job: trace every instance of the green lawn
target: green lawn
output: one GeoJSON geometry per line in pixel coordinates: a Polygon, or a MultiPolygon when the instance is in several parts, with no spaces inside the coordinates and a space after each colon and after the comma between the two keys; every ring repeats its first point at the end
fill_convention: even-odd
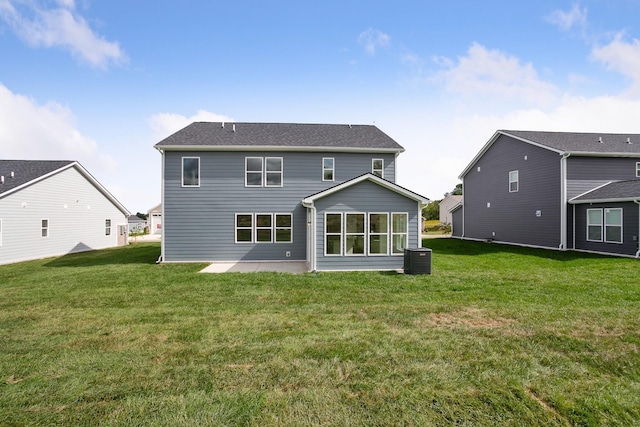
{"type": "Polygon", "coordinates": [[[371,272],[304,274],[197,274],[203,265],[156,265],[159,244],[143,244],[0,267],[0,425],[172,426],[245,425],[255,426],[354,425],[640,425],[640,263],[636,260],[527,249],[447,239],[425,240],[433,250],[433,275],[412,276],[371,272]]]}

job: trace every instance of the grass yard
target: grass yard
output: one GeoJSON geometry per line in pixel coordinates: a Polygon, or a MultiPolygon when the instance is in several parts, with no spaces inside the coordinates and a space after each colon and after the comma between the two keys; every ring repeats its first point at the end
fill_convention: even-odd
{"type": "Polygon", "coordinates": [[[160,244],[142,244],[0,267],[0,426],[43,425],[212,426],[397,425],[640,425],[640,262],[636,260],[537,250],[447,239],[425,240],[433,250],[433,276],[415,276],[370,272],[304,274],[197,274],[203,265],[156,265],[160,244]]]}

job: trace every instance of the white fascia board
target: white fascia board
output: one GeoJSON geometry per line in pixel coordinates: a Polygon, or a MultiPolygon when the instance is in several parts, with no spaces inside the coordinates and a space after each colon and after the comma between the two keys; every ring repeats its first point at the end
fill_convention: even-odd
{"type": "Polygon", "coordinates": [[[308,207],[313,206],[315,200],[322,198],[340,191],[344,189],[357,184],[366,180],[373,182],[381,186],[404,196],[408,198],[419,202],[425,204],[429,202],[428,198],[421,196],[391,182],[378,177],[372,174],[368,173],[355,178],[315,194],[302,200],[303,206],[308,207]]]}
{"type": "Polygon", "coordinates": [[[640,197],[630,197],[626,198],[614,198],[604,199],[576,200],[572,199],[568,202],[571,204],[578,204],[609,203],[632,202],[640,201],[640,197]]]}
{"type": "Polygon", "coordinates": [[[571,156],[582,157],[597,157],[618,158],[640,158],[640,153],[614,153],[592,152],[565,152],[571,156]]]}
{"type": "Polygon", "coordinates": [[[182,145],[178,146],[153,146],[160,151],[229,151],[240,152],[245,151],[249,152],[258,151],[304,152],[342,152],[349,153],[353,152],[366,153],[385,153],[398,154],[404,152],[404,149],[386,148],[366,148],[334,147],[306,146],[256,146],[252,145],[242,146],[214,146],[192,145],[182,145]]]}

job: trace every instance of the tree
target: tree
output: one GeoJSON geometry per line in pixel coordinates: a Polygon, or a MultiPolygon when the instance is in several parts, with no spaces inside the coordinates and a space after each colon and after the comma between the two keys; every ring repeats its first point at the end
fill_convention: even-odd
{"type": "Polygon", "coordinates": [[[142,213],[138,212],[137,211],[136,216],[142,219],[147,220],[148,216],[149,215],[142,213]]]}
{"type": "Polygon", "coordinates": [[[439,206],[440,201],[431,201],[427,206],[423,208],[422,212],[422,216],[427,220],[438,220],[440,215],[439,206]]]}
{"type": "Polygon", "coordinates": [[[461,195],[463,194],[462,183],[458,183],[455,188],[450,194],[453,195],[461,195]]]}

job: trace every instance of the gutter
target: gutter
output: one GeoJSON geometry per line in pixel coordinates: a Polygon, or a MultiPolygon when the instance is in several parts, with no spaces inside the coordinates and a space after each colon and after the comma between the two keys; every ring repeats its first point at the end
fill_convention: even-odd
{"type": "Polygon", "coordinates": [[[311,222],[306,223],[311,227],[309,227],[307,239],[308,243],[309,259],[309,270],[312,272],[316,272],[316,245],[315,241],[316,237],[316,208],[313,201],[303,199],[302,206],[306,208],[311,210],[311,222]]]}
{"type": "Polygon", "coordinates": [[[567,158],[571,156],[571,153],[566,153],[566,152],[562,154],[560,167],[561,169],[561,205],[560,216],[561,214],[560,223],[560,241],[559,250],[567,250],[567,164],[567,158]]]}

